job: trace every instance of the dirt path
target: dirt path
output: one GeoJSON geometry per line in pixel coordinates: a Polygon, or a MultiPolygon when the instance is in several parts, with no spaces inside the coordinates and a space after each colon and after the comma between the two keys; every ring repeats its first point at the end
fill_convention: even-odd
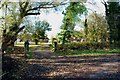
{"type": "Polygon", "coordinates": [[[103,78],[108,80],[109,77],[109,80],[113,80],[113,78],[117,80],[120,80],[120,67],[119,69],[120,62],[119,64],[120,59],[116,53],[116,55],[112,55],[96,56],[63,56],[53,54],[49,49],[39,50],[36,49],[33,53],[33,58],[31,59],[27,59],[28,67],[23,71],[25,72],[24,79],[28,80],[43,80],[45,78],[49,79],[47,80],[54,78],[54,79],[65,78],[63,79],[70,78],[75,78],[96,79],[101,79],[103,78]]]}

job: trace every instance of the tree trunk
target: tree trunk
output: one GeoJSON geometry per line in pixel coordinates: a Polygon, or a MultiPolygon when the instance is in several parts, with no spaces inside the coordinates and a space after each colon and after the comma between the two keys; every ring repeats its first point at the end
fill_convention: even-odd
{"type": "Polygon", "coordinates": [[[65,38],[66,40],[66,35],[67,34],[63,35],[62,45],[64,45],[66,41],[65,38]]]}
{"type": "Polygon", "coordinates": [[[2,47],[1,45],[2,49],[2,53],[4,53],[4,50],[5,52],[7,48],[7,44],[4,42],[2,42],[2,47]]]}
{"type": "Polygon", "coordinates": [[[4,54],[4,50],[5,51],[9,48],[14,48],[14,42],[15,42],[17,38],[16,37],[18,36],[12,36],[6,35],[8,36],[3,36],[2,39],[2,51],[4,54]]]}
{"type": "Polygon", "coordinates": [[[38,41],[35,41],[35,44],[38,45],[38,41]]]}
{"type": "Polygon", "coordinates": [[[16,29],[11,29],[11,31],[7,32],[6,33],[6,28],[3,32],[2,39],[2,51],[4,54],[4,50],[5,51],[9,48],[14,48],[14,42],[16,41],[18,33],[22,30],[23,30],[25,26],[24,26],[20,28],[19,28],[15,25],[16,26],[12,27],[16,29]],[[17,28],[17,32],[16,30],[17,28]]]}
{"type": "Polygon", "coordinates": [[[35,40],[35,45],[38,45],[38,40],[35,39],[34,42],[35,40]]]}

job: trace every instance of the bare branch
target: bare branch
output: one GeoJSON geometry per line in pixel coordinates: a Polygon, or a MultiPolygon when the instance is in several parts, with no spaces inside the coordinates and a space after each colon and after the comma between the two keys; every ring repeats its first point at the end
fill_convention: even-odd
{"type": "Polygon", "coordinates": [[[53,8],[54,8],[60,5],[64,5],[68,3],[61,3],[58,5],[51,2],[52,3],[46,2],[48,3],[41,4],[37,7],[31,8],[33,9],[28,9],[27,12],[40,9],[53,8]]]}
{"type": "Polygon", "coordinates": [[[105,5],[106,4],[105,0],[102,0],[101,3],[105,5]]]}
{"type": "Polygon", "coordinates": [[[44,7],[39,6],[41,7],[37,7],[27,10],[27,12],[40,9],[42,8],[43,9],[50,8],[54,8],[56,6],[46,7],[42,6],[44,7]]]}
{"type": "Polygon", "coordinates": [[[105,13],[107,17],[109,15],[107,3],[105,0],[103,0],[100,2],[104,5],[105,9],[105,13]]]}
{"type": "Polygon", "coordinates": [[[40,4],[39,5],[39,6],[31,8],[33,9],[28,9],[27,12],[39,9],[42,5],[43,6],[48,5],[48,3],[44,3],[40,4]]]}
{"type": "Polygon", "coordinates": [[[23,2],[19,2],[19,3],[20,8],[24,8],[21,6],[25,3],[23,2]]]}
{"type": "Polygon", "coordinates": [[[39,11],[38,13],[26,13],[25,16],[32,15],[40,15],[39,11]]]}
{"type": "Polygon", "coordinates": [[[26,2],[24,7],[25,11],[28,6],[29,2],[26,2]]]}
{"type": "Polygon", "coordinates": [[[26,27],[24,26],[23,26],[17,30],[15,34],[16,35],[26,27]]]}

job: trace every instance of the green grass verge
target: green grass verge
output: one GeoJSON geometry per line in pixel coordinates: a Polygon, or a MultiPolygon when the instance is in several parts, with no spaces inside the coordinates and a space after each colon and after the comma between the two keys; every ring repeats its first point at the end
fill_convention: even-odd
{"type": "MultiPolygon", "coordinates": [[[[15,42],[15,45],[24,45],[25,42],[15,42]]],[[[47,45],[52,43],[48,43],[38,42],[38,45],[47,45]]],[[[35,45],[35,42],[29,42],[30,45],[35,45]]]]}
{"type": "Polygon", "coordinates": [[[95,55],[107,55],[111,54],[109,55],[114,54],[120,54],[120,49],[118,49],[106,50],[100,49],[102,50],[86,50],[82,51],[78,50],[74,50],[62,51],[64,52],[60,51],[54,52],[55,54],[68,55],[73,56],[86,55],[92,55],[90,56],[95,55]]]}

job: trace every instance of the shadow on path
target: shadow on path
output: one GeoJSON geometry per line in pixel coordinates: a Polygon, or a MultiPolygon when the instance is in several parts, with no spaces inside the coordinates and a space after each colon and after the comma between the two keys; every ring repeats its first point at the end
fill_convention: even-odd
{"type": "Polygon", "coordinates": [[[44,49],[39,49],[39,47],[37,47],[33,52],[33,57],[30,59],[26,59],[27,65],[26,63],[26,68],[22,70],[21,74],[22,74],[20,78],[17,79],[22,80],[45,80],[43,79],[51,80],[52,79],[57,80],[72,79],[72,80],[80,78],[80,79],[87,80],[104,80],[102,79],[111,80],[120,80],[120,55],[118,54],[110,55],[92,56],[64,56],[56,54],[54,54],[50,49],[49,51],[49,47],[41,47],[44,49]]]}
{"type": "Polygon", "coordinates": [[[93,56],[64,56],[53,54],[52,51],[51,51],[47,49],[42,50],[38,50],[36,49],[33,54],[33,58],[32,59],[28,59],[26,60],[28,64],[28,68],[24,70],[25,76],[24,74],[24,79],[29,80],[38,80],[49,79],[47,80],[54,79],[67,79],[84,78],[84,80],[89,80],[89,79],[93,80],[94,79],[100,80],[98,79],[114,80],[112,79],[116,80],[120,79],[120,67],[119,69],[120,62],[119,64],[120,59],[118,54],[111,55],[93,56]]]}

